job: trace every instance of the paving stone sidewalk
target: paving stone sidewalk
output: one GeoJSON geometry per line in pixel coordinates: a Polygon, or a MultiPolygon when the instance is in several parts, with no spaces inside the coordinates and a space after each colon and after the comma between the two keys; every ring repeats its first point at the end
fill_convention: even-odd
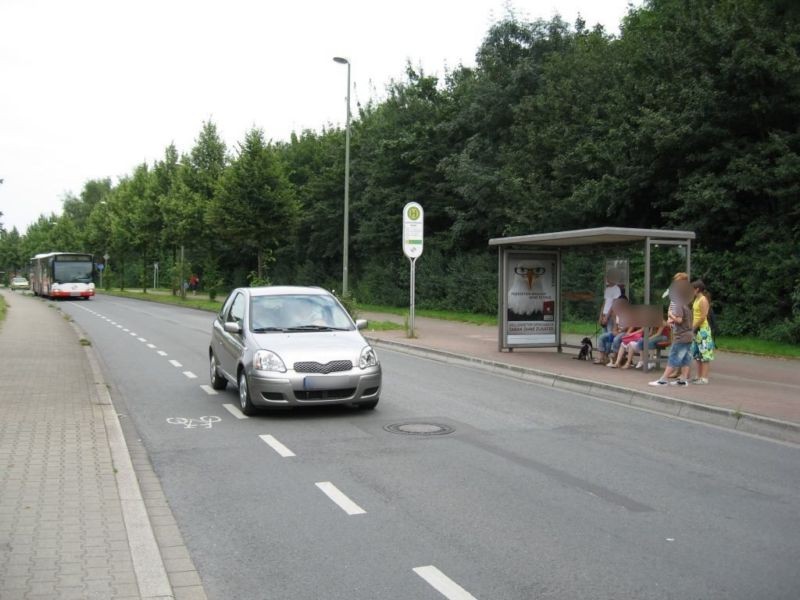
{"type": "MultiPolygon", "coordinates": [[[[52,303],[0,289],[8,307],[6,317],[0,325],[0,600],[79,599],[206,598],[198,581],[183,590],[170,586],[159,549],[137,543],[143,529],[154,540],[142,498],[130,500],[130,492],[120,492],[121,462],[131,462],[123,440],[124,461],[119,460],[121,429],[114,442],[115,431],[107,430],[109,415],[118,426],[110,405],[98,394],[90,360],[70,322],[52,303]],[[131,504],[140,507],[138,522],[131,517],[131,504]],[[110,444],[115,442],[117,455],[110,444]]],[[[180,550],[188,561],[185,548],[173,548],[172,552],[180,550]]],[[[137,481],[129,465],[129,480],[137,481]]]]}

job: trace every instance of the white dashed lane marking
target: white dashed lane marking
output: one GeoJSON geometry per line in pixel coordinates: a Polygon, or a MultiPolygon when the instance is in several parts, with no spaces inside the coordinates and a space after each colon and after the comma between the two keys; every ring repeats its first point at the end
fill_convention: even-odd
{"type": "MultiPolygon", "coordinates": [[[[152,343],[148,343],[146,338],[138,337],[138,334],[109,318],[89,309],[79,307],[105,321],[133,337],[137,338],[139,342],[145,343],[148,348],[156,350],[158,355],[164,357],[168,356],[168,353],[162,350],[157,350],[157,346],[152,343]]],[[[244,419],[249,418],[238,410],[238,408],[231,404],[225,404],[224,407],[234,416],[239,419],[244,419]]],[[[218,395],[218,392],[208,385],[201,385],[200,387],[207,395],[218,395]]],[[[191,371],[186,370],[181,373],[188,379],[196,379],[199,377],[191,371]]],[[[287,456],[295,456],[287,448],[275,440],[275,442],[283,449],[279,452],[288,452],[287,456]]],[[[184,366],[177,360],[171,359],[169,363],[176,368],[180,368],[184,366]]]]}
{"type": "Polygon", "coordinates": [[[260,435],[260,438],[266,443],[282,457],[293,457],[296,455],[284,445],[271,435],[260,435]]]}
{"type": "Polygon", "coordinates": [[[476,598],[448,577],[434,566],[423,566],[412,569],[413,571],[444,596],[450,600],[476,600],[476,598]]]}
{"type": "Polygon", "coordinates": [[[235,405],[231,404],[223,404],[223,407],[235,417],[238,419],[248,419],[249,417],[241,412],[235,405]]]}
{"type": "Polygon", "coordinates": [[[343,493],[333,484],[330,482],[319,482],[314,484],[321,490],[336,504],[350,516],[362,514],[367,512],[359,506],[343,493]]]}

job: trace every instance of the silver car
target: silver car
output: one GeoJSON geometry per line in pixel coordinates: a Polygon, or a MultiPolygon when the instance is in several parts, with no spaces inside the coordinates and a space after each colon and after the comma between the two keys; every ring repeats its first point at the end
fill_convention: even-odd
{"type": "Polygon", "coordinates": [[[9,286],[11,290],[24,289],[26,290],[30,288],[29,281],[24,277],[15,277],[11,279],[9,286]]]}
{"type": "Polygon", "coordinates": [[[231,292],[213,323],[209,353],[211,386],[220,391],[230,382],[238,387],[241,411],[250,416],[260,407],[270,407],[333,404],[352,404],[371,410],[378,404],[381,388],[381,367],[375,352],[358,330],[366,326],[366,320],[354,322],[336,298],[324,289],[311,287],[273,287],[239,288],[231,292]]]}

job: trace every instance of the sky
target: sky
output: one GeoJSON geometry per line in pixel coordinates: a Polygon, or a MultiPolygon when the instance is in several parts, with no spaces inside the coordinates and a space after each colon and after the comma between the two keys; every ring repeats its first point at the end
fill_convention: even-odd
{"type": "MultiPolygon", "coordinates": [[[[42,214],[60,213],[64,196],[79,195],[86,180],[125,177],[140,163],[159,161],[170,142],[182,153],[191,150],[204,121],[212,120],[231,151],[253,126],[263,129],[268,140],[287,140],[292,132],[345,124],[348,67],[332,62],[335,55],[350,59],[353,84],[351,106],[383,97],[388,82],[403,78],[407,62],[438,76],[460,64],[474,66],[475,54],[491,24],[507,15],[508,0],[405,0],[399,3],[382,0],[222,0],[0,0],[0,180],[0,223],[9,231],[15,226],[21,233],[42,214]]],[[[519,19],[548,19],[557,14],[572,24],[579,13],[589,26],[601,22],[609,33],[616,33],[630,0],[517,0],[510,4],[519,19]]]]}

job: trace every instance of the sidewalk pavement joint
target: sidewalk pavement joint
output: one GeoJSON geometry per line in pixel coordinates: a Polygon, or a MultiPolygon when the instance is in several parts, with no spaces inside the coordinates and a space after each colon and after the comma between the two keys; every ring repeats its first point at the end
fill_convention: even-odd
{"type": "Polygon", "coordinates": [[[376,346],[447,363],[478,368],[489,372],[501,374],[539,385],[578,392],[610,401],[690,420],[791,443],[800,444],[800,424],[749,413],[704,404],[683,399],[678,399],[620,386],[567,376],[526,367],[425,346],[371,336],[367,332],[366,337],[370,343],[376,346]]]}

